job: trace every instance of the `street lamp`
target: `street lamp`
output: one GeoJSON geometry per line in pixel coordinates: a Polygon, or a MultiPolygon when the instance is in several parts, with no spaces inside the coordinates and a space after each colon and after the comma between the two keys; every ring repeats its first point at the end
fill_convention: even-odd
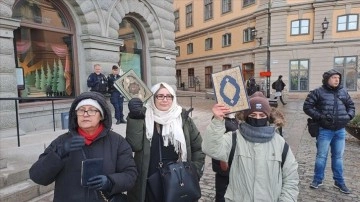
{"type": "Polygon", "coordinates": [[[325,16],[323,23],[322,21],[322,29],[324,30],[321,31],[322,37],[322,39],[324,39],[324,35],[326,31],[328,28],[329,23],[326,18],[325,16]]]}
{"type": "Polygon", "coordinates": [[[256,29],[252,29],[251,32],[252,37],[256,39],[257,41],[258,39],[259,45],[260,47],[262,44],[262,39],[264,38],[260,37],[257,37],[257,30],[256,29]]]}

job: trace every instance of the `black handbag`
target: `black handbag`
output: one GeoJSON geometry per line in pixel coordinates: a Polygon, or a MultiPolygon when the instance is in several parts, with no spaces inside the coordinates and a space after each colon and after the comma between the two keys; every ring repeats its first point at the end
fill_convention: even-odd
{"type": "Polygon", "coordinates": [[[312,118],[308,118],[307,121],[308,132],[310,133],[311,137],[317,137],[319,133],[319,123],[313,119],[312,118]]]}
{"type": "Polygon", "coordinates": [[[197,175],[196,170],[190,162],[182,162],[180,156],[181,158],[181,153],[179,153],[179,159],[175,162],[171,162],[163,166],[161,148],[161,144],[159,144],[160,158],[159,166],[160,178],[162,183],[163,193],[163,202],[192,202],[196,201],[201,198],[201,191],[199,181],[199,179],[197,175]]]}
{"type": "Polygon", "coordinates": [[[109,197],[105,196],[105,195],[101,190],[100,193],[105,202],[127,202],[127,195],[123,193],[117,194],[109,197]]]}

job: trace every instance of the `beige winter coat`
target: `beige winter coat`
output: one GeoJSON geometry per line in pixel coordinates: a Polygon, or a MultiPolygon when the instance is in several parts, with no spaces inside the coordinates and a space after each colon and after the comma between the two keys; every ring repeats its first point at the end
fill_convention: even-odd
{"type": "MultiPolygon", "coordinates": [[[[237,129],[237,140],[235,152],[229,176],[229,184],[225,196],[226,201],[245,201],[249,202],[254,201],[297,201],[297,197],[299,192],[298,186],[299,178],[297,169],[298,165],[290,148],[289,148],[283,168],[281,170],[282,153],[285,140],[278,134],[274,134],[273,138],[269,141],[264,143],[257,143],[246,141],[237,129]]],[[[226,161],[228,160],[232,144],[231,131],[224,136],[225,128],[225,122],[217,119],[213,119],[203,136],[202,148],[205,153],[214,159],[226,161]]]]}

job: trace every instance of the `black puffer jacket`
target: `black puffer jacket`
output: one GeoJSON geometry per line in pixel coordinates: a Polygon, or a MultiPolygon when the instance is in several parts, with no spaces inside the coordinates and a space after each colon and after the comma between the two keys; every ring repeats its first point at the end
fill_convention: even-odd
{"type": "Polygon", "coordinates": [[[70,109],[69,118],[69,132],[62,135],[57,138],[45,149],[44,153],[40,155],[38,161],[34,163],[30,170],[30,178],[35,182],[42,185],[48,185],[55,181],[54,202],[81,202],[104,201],[101,197],[99,193],[81,186],[81,162],[86,159],[97,158],[103,158],[103,172],[112,182],[113,186],[109,194],[114,195],[119,194],[128,190],[134,185],[137,175],[137,169],[132,155],[132,151],[130,146],[124,138],[111,130],[112,123],[111,112],[106,102],[105,98],[102,94],[94,92],[87,92],[80,95],[74,100],[70,109]],[[77,132],[78,124],[75,109],[80,101],[89,98],[96,100],[102,108],[104,113],[104,118],[102,121],[104,125],[104,129],[96,139],[89,145],[85,145],[82,150],[71,152],[68,157],[61,159],[56,152],[57,147],[61,145],[74,135],[79,135],[77,132]]]}
{"type": "Polygon", "coordinates": [[[335,70],[331,70],[324,73],[323,76],[323,85],[309,93],[304,103],[303,108],[304,112],[311,117],[319,122],[320,126],[327,129],[336,130],[344,128],[347,123],[354,117],[355,113],[355,107],[353,102],[350,96],[347,91],[343,88],[341,84],[334,88],[328,85],[328,81],[330,77],[336,74],[340,75],[340,84],[341,82],[341,74],[335,70]]]}

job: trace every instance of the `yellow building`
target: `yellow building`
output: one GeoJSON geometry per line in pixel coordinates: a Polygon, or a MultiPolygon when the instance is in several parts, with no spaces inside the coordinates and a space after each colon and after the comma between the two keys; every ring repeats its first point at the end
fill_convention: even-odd
{"type": "Polygon", "coordinates": [[[343,84],[352,95],[359,96],[360,86],[359,64],[360,44],[359,18],[360,10],[360,1],[352,0],[342,1],[326,0],[200,0],[174,0],[175,31],[176,37],[175,41],[178,52],[176,60],[177,87],[192,91],[203,91],[212,89],[211,74],[233,67],[240,67],[245,80],[254,76],[261,89],[270,96],[271,90],[270,84],[277,79],[279,75],[283,75],[283,80],[286,85],[286,91],[290,97],[304,97],[311,90],[321,85],[323,72],[333,68],[340,70],[343,74],[343,84]],[[261,76],[265,72],[271,72],[271,77],[261,76]]]}

